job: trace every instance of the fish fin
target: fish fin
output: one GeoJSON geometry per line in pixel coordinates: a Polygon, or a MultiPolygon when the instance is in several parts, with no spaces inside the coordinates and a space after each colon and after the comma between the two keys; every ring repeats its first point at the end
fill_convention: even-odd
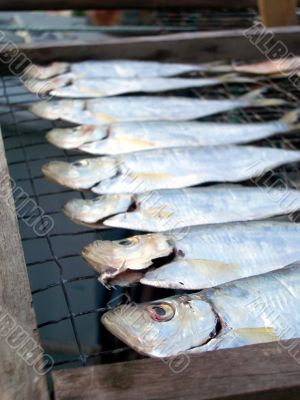
{"type": "Polygon", "coordinates": [[[134,175],[141,179],[146,180],[162,181],[166,179],[168,179],[173,176],[172,175],[168,173],[156,172],[139,172],[134,175]]]}
{"type": "Polygon", "coordinates": [[[280,338],[272,327],[254,327],[252,328],[247,328],[225,329],[225,331],[215,338],[214,338],[205,345],[198,348],[194,348],[194,352],[213,350],[231,348],[263,343],[278,341],[280,340],[280,338]]]}
{"type": "Polygon", "coordinates": [[[255,78],[245,77],[239,75],[235,73],[231,73],[229,74],[223,75],[218,78],[219,79],[221,83],[253,83],[257,82],[259,78],[255,78]]]}
{"type": "Polygon", "coordinates": [[[256,89],[240,97],[241,100],[247,102],[248,106],[255,107],[264,107],[277,106],[287,104],[286,100],[274,98],[261,98],[263,94],[268,88],[264,87],[262,88],[256,89]]]}
{"type": "Polygon", "coordinates": [[[108,124],[114,123],[118,122],[118,119],[108,114],[103,113],[99,112],[98,112],[94,114],[95,118],[101,122],[108,124]]]}
{"type": "Polygon", "coordinates": [[[149,272],[146,272],[145,276],[141,279],[141,283],[144,284],[157,287],[177,289],[196,290],[209,288],[237,279],[241,278],[241,269],[239,264],[220,262],[221,261],[212,260],[181,258],[181,257],[149,272]]]}
{"type": "Polygon", "coordinates": [[[288,125],[289,125],[291,130],[295,130],[300,128],[299,118],[300,114],[300,109],[295,109],[297,110],[290,111],[284,114],[283,116],[279,121],[288,125]]]}
{"type": "Polygon", "coordinates": [[[199,65],[203,71],[207,71],[218,72],[218,68],[220,68],[220,72],[222,72],[222,68],[226,69],[225,70],[224,72],[228,72],[228,71],[232,72],[232,68],[229,69],[230,65],[226,64],[225,65],[226,61],[224,60],[217,60],[219,61],[215,61],[204,63],[203,63],[199,65]]]}
{"type": "Polygon", "coordinates": [[[233,328],[232,333],[243,339],[251,344],[252,343],[261,343],[280,340],[280,339],[275,330],[271,327],[262,327],[260,328],[244,328],[234,329],[233,328]]]}
{"type": "Polygon", "coordinates": [[[142,147],[140,148],[149,147],[153,147],[154,145],[154,143],[152,141],[141,139],[135,137],[125,136],[127,135],[118,134],[115,139],[116,139],[117,142],[118,140],[122,142],[131,144],[131,143],[137,147],[142,147]]]}
{"type": "Polygon", "coordinates": [[[214,65],[205,64],[205,66],[207,65],[208,67],[208,71],[216,73],[231,73],[235,71],[234,65],[228,64],[224,64],[220,65],[216,64],[214,65]]]}
{"type": "Polygon", "coordinates": [[[229,263],[213,260],[197,259],[186,259],[192,266],[199,267],[204,266],[208,266],[215,269],[231,268],[236,269],[234,268],[239,268],[239,264],[229,263]]]}

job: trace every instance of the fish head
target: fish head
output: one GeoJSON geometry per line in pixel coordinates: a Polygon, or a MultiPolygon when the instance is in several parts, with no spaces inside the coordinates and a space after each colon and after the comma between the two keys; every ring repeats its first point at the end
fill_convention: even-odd
{"type": "Polygon", "coordinates": [[[59,101],[39,101],[31,105],[29,109],[32,113],[42,118],[53,120],[56,120],[64,117],[67,111],[72,110],[79,105],[82,109],[82,102],[75,103],[71,100],[63,100],[59,101]]]}
{"type": "Polygon", "coordinates": [[[209,303],[199,296],[193,296],[183,295],[149,303],[139,304],[132,303],[119,306],[109,311],[102,316],[101,321],[108,330],[132,348],[141,353],[156,357],[163,357],[172,356],[188,350],[194,347],[198,347],[208,342],[216,333],[218,320],[216,315],[209,303]]]}
{"type": "Polygon", "coordinates": [[[94,269],[100,273],[100,281],[105,284],[110,279],[129,269],[130,270],[142,270],[152,265],[154,259],[161,257],[167,256],[172,253],[173,247],[168,238],[160,234],[148,234],[146,235],[138,235],[116,241],[103,241],[99,240],[92,243],[84,248],[81,253],[83,257],[94,269]]]}
{"type": "Polygon", "coordinates": [[[39,95],[50,93],[51,90],[64,86],[70,83],[74,78],[73,74],[69,73],[71,74],[66,74],[60,75],[50,79],[45,80],[35,79],[29,79],[24,81],[24,84],[27,89],[33,93],[35,93],[39,95]]]}
{"type": "Polygon", "coordinates": [[[118,212],[125,211],[129,208],[132,202],[132,195],[128,194],[122,194],[120,195],[105,195],[97,197],[93,199],[85,200],[87,199],[72,199],[66,203],[63,209],[64,214],[69,218],[75,222],[83,224],[87,224],[94,227],[102,223],[104,219],[118,212]]]}
{"type": "Polygon", "coordinates": [[[86,142],[90,140],[91,137],[97,129],[97,135],[99,139],[105,138],[107,135],[107,129],[105,126],[101,127],[97,127],[89,125],[85,125],[71,128],[59,129],[53,129],[49,131],[46,135],[46,139],[52,144],[60,148],[67,149],[73,149],[77,148],[86,142]]]}
{"type": "Polygon", "coordinates": [[[49,180],[69,188],[78,189],[89,189],[97,183],[104,179],[110,178],[117,174],[118,171],[117,160],[113,158],[105,157],[89,159],[84,159],[69,163],[61,161],[51,161],[42,167],[42,172],[49,180]]]}
{"type": "Polygon", "coordinates": [[[37,79],[48,79],[56,75],[58,75],[62,74],[66,72],[69,66],[69,64],[61,62],[55,62],[45,66],[35,65],[30,63],[29,66],[26,67],[23,72],[23,77],[26,79],[34,78],[37,79]]]}

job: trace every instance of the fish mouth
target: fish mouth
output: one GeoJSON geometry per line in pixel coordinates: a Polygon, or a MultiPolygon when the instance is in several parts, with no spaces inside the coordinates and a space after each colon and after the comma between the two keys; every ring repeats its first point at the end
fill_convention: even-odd
{"type": "MultiPolygon", "coordinates": [[[[126,265],[126,259],[122,264],[116,265],[117,264],[111,265],[107,259],[99,257],[98,253],[88,246],[87,246],[81,250],[81,255],[86,262],[99,273],[98,281],[104,286],[109,289],[116,286],[125,287],[141,282],[142,284],[145,275],[156,269],[158,269],[163,265],[167,264],[173,260],[176,256],[175,250],[174,249],[166,256],[155,258],[150,261],[148,260],[140,263],[138,268],[134,268],[126,265]]],[[[161,287],[166,288],[166,285],[161,287]]]]}
{"type": "MultiPolygon", "coordinates": [[[[75,223],[79,225],[85,226],[94,229],[99,229],[104,230],[111,229],[111,227],[104,225],[103,222],[104,222],[106,218],[100,219],[94,222],[87,222],[77,218],[76,217],[68,208],[69,207],[64,206],[62,209],[63,214],[68,218],[75,223]]],[[[111,216],[107,217],[110,218],[110,217],[111,216]]]]}
{"type": "MultiPolygon", "coordinates": [[[[57,183],[63,186],[67,186],[66,185],[63,179],[62,180],[60,174],[56,171],[57,167],[57,162],[50,162],[47,164],[42,166],[41,171],[42,169],[42,172],[47,179],[53,183],[57,183]]],[[[64,164],[63,161],[62,164],[64,164]]]]}
{"type": "Polygon", "coordinates": [[[99,273],[98,279],[101,284],[107,288],[111,288],[114,284],[114,279],[116,279],[115,285],[118,285],[117,281],[122,278],[122,273],[129,271],[125,266],[125,262],[118,266],[114,265],[110,265],[109,260],[105,258],[100,258],[96,251],[92,250],[94,249],[88,245],[82,249],[80,254],[85,261],[95,270],[99,273]],[[109,283],[112,282],[112,284],[109,283]]]}
{"type": "MultiPolygon", "coordinates": [[[[111,229],[114,227],[123,228],[121,224],[114,225],[106,224],[106,220],[108,222],[115,217],[120,216],[121,219],[127,213],[132,213],[138,209],[138,205],[135,199],[133,198],[127,208],[123,208],[123,210],[119,212],[115,212],[107,213],[108,214],[98,218],[95,217],[93,221],[88,221],[83,218],[77,217],[77,211],[74,212],[70,209],[69,202],[65,204],[65,205],[62,209],[64,215],[74,222],[80,225],[89,227],[91,228],[107,230],[107,229],[111,229]]],[[[124,229],[129,229],[136,230],[136,229],[128,227],[125,223],[124,229]]]]}
{"type": "Polygon", "coordinates": [[[84,137],[81,138],[78,134],[76,138],[76,133],[75,128],[65,128],[61,129],[53,129],[48,132],[47,133],[45,137],[48,142],[59,148],[68,150],[71,149],[76,149],[82,144],[80,143],[84,141],[84,137]],[[69,139],[71,138],[72,140],[69,139]]]}
{"type": "MultiPolygon", "coordinates": [[[[141,337],[141,339],[137,336],[133,337],[130,330],[131,326],[126,324],[122,324],[118,323],[120,316],[116,313],[124,306],[116,307],[116,308],[105,313],[101,318],[101,322],[108,331],[110,332],[121,341],[132,348],[136,351],[141,354],[159,358],[162,356],[160,355],[156,355],[155,353],[151,354],[143,347],[143,342],[141,337]]],[[[122,314],[122,311],[119,312],[122,314]]]]}
{"type": "Polygon", "coordinates": [[[58,184],[64,187],[79,190],[83,190],[83,188],[82,188],[76,184],[76,179],[71,179],[63,174],[61,170],[68,168],[68,163],[61,161],[52,161],[42,166],[41,170],[44,175],[47,179],[49,181],[53,183],[58,184]]]}

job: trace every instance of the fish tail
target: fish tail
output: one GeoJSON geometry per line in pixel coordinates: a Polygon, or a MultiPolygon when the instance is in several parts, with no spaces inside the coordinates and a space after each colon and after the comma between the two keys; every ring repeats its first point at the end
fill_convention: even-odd
{"type": "Polygon", "coordinates": [[[229,73],[231,74],[226,74],[219,77],[218,79],[219,79],[221,83],[254,83],[258,81],[258,78],[254,78],[239,76],[238,74],[234,73],[229,73]]]}
{"type": "Polygon", "coordinates": [[[280,118],[280,122],[285,124],[288,125],[289,130],[295,130],[300,129],[300,124],[299,119],[300,113],[300,109],[295,109],[297,110],[290,111],[284,114],[282,118],[280,118]]]}
{"type": "Polygon", "coordinates": [[[263,88],[256,89],[240,97],[240,100],[245,103],[246,108],[247,107],[267,107],[283,105],[287,104],[287,101],[282,99],[276,98],[262,98],[263,93],[268,89],[267,87],[263,87],[263,88]]]}

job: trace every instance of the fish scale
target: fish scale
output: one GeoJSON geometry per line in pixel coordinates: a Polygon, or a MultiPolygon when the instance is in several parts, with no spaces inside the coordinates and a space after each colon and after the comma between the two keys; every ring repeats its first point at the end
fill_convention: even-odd
{"type": "MultiPolygon", "coordinates": [[[[289,325],[290,321],[290,315],[295,309],[295,303],[300,304],[300,292],[299,287],[300,283],[299,276],[299,268],[292,274],[284,273],[280,271],[260,277],[253,278],[250,282],[251,286],[251,290],[249,290],[249,280],[243,280],[239,282],[227,284],[223,285],[221,291],[213,290],[207,292],[207,296],[213,303],[216,309],[222,316],[224,322],[229,324],[233,328],[240,328],[245,322],[245,318],[242,319],[241,314],[245,314],[249,317],[246,323],[252,326],[275,326],[277,331],[289,325]],[[237,296],[233,289],[235,286],[241,291],[241,295],[237,296]],[[235,304],[232,298],[238,298],[239,302],[235,304]],[[291,290],[297,295],[292,295],[291,290]]],[[[300,318],[297,312],[292,319],[300,325],[300,318]]]]}

